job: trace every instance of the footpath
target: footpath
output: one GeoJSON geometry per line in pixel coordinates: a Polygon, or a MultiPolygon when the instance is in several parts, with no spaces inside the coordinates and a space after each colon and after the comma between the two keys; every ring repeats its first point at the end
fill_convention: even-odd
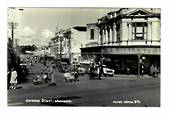
{"type": "Polygon", "coordinates": [[[127,75],[129,74],[115,74],[113,78],[141,78],[141,79],[144,78],[154,78],[152,76],[146,75],[140,76],[138,77],[138,75],[131,74],[127,75]]]}

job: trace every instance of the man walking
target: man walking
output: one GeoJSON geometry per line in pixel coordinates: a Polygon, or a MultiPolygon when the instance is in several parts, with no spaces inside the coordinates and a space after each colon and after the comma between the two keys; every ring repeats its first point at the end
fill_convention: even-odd
{"type": "Polygon", "coordinates": [[[142,61],[141,66],[141,74],[140,72],[141,76],[142,77],[143,77],[145,69],[144,63],[142,61]]]}
{"type": "Polygon", "coordinates": [[[78,68],[75,64],[74,66],[74,79],[75,81],[79,81],[78,76],[79,78],[79,73],[78,75],[79,71],[78,73],[78,68]]]}
{"type": "Polygon", "coordinates": [[[98,79],[101,80],[101,76],[103,72],[103,66],[101,62],[99,60],[98,72],[99,72],[98,79]]]}
{"type": "Polygon", "coordinates": [[[53,66],[50,64],[49,69],[50,67],[49,72],[49,73],[51,81],[49,85],[50,86],[55,86],[56,85],[55,81],[56,83],[55,79],[53,66]]]}
{"type": "Polygon", "coordinates": [[[90,80],[93,79],[95,80],[95,76],[94,71],[95,70],[94,67],[94,63],[91,63],[90,68],[90,80]]]}

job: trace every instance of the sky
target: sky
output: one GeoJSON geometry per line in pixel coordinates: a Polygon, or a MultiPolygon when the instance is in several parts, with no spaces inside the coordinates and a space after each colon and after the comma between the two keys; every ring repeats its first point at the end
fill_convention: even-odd
{"type": "MultiPolygon", "coordinates": [[[[8,11],[8,22],[13,22],[17,23],[17,24],[14,37],[18,40],[18,44],[21,45],[30,45],[34,44],[38,46],[45,45],[47,45],[51,38],[55,36],[56,27],[59,27],[59,29],[65,29],[70,28],[76,26],[85,26],[89,23],[94,23],[98,21],[96,20],[104,16],[109,12],[115,10],[114,8],[42,8],[44,7],[37,8],[33,8],[27,7],[25,8],[9,8],[8,11]]],[[[9,27],[8,31],[8,35],[11,36],[11,30],[9,27]]]]}

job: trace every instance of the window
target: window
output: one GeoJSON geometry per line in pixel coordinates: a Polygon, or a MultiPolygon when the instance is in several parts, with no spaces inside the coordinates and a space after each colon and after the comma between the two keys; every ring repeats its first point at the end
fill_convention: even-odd
{"type": "Polygon", "coordinates": [[[132,33],[133,35],[133,39],[136,40],[142,40],[146,39],[147,25],[147,23],[145,22],[136,22],[132,24],[133,28],[132,32],[133,31],[132,33]]]}
{"type": "Polygon", "coordinates": [[[120,42],[120,24],[116,25],[117,38],[117,42],[120,42]]]}
{"type": "Polygon", "coordinates": [[[94,39],[94,29],[90,29],[90,36],[91,34],[90,39],[94,39]]]}

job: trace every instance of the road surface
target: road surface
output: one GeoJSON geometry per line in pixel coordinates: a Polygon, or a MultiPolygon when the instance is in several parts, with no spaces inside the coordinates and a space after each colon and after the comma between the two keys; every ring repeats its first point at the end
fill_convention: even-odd
{"type": "Polygon", "coordinates": [[[89,80],[88,75],[80,76],[79,78],[80,82],[71,82],[65,83],[63,77],[63,73],[59,73],[56,69],[55,73],[56,81],[57,86],[48,86],[48,84],[34,85],[33,86],[32,81],[35,77],[37,72],[42,70],[43,65],[38,63],[32,67],[29,67],[30,75],[28,75],[29,81],[18,85],[19,89],[15,90],[8,90],[8,105],[11,106],[116,106],[120,106],[124,107],[128,106],[137,107],[135,106],[144,107],[160,107],[160,78],[155,79],[148,76],[144,76],[143,78],[138,78],[133,75],[116,75],[113,77],[103,77],[102,80],[89,80]]]}

